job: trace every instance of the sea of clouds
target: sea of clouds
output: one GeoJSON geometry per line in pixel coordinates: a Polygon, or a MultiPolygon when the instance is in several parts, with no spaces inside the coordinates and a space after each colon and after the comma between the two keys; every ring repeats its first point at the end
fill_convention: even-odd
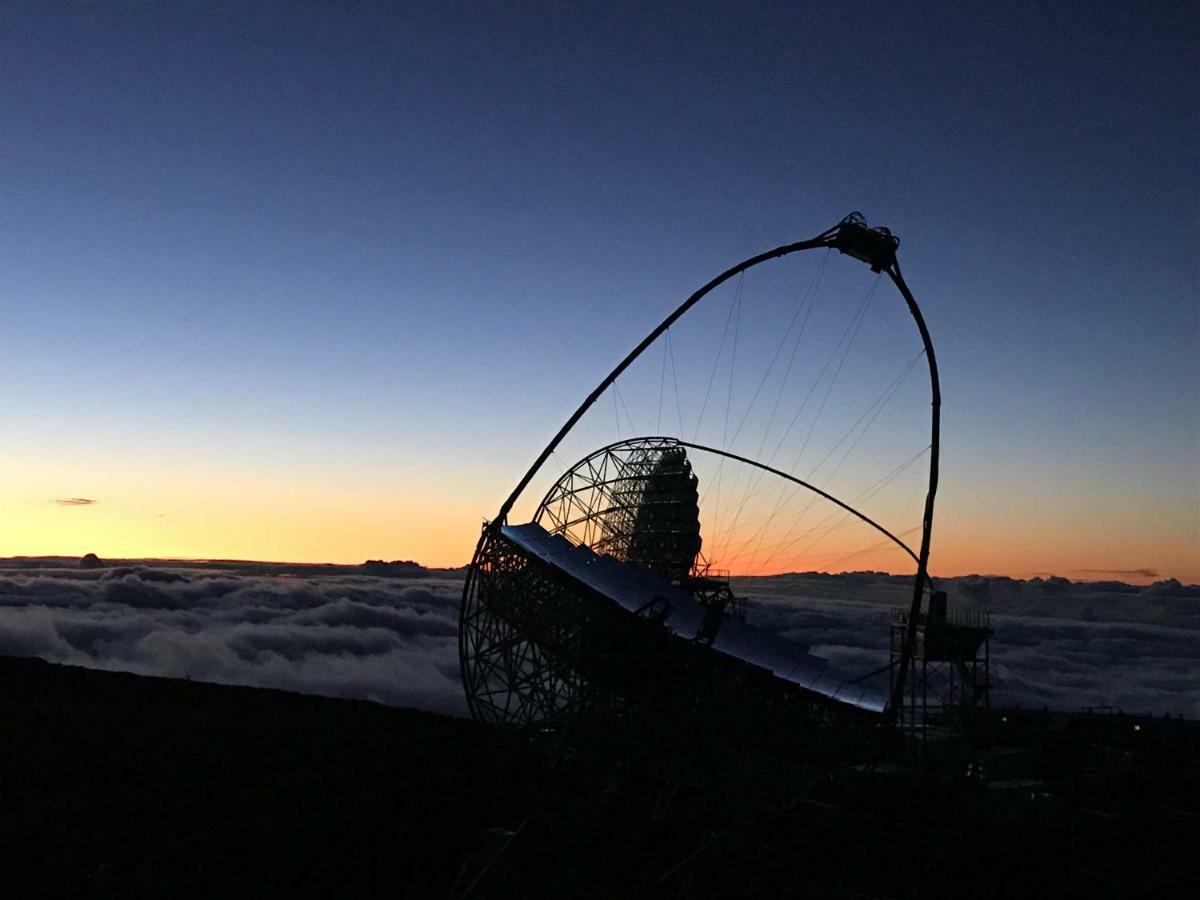
{"type": "MultiPolygon", "coordinates": [[[[402,567],[390,574],[357,567],[310,567],[231,563],[179,565],[154,562],[85,569],[63,561],[0,560],[0,654],[120,671],[277,688],[466,715],[457,659],[457,612],[464,573],[402,567]]],[[[945,581],[952,609],[989,611],[995,630],[991,658],[995,705],[1071,710],[1110,703],[1129,712],[1178,715],[1200,719],[1200,586],[1163,582],[1148,586],[972,576],[945,581]]],[[[736,580],[735,590],[747,598],[749,621],[805,644],[847,673],[869,672],[887,662],[891,610],[909,602],[910,579],[870,573],[838,575],[802,574],[736,580]]]]}
{"type": "Polygon", "coordinates": [[[156,564],[83,570],[63,568],[6,569],[0,563],[0,654],[40,657],[48,661],[145,674],[284,689],[336,697],[357,698],[460,715],[467,714],[458,673],[457,614],[462,582],[461,573],[422,572],[401,577],[372,577],[348,567],[342,572],[305,577],[255,566],[166,567],[156,564]]]}
{"type": "MultiPolygon", "coordinates": [[[[1110,704],[1127,712],[1200,718],[1200,585],[1184,585],[1172,580],[1141,587],[1117,582],[1074,582],[1059,578],[1019,580],[1003,577],[970,576],[938,581],[948,594],[951,611],[988,613],[993,630],[990,665],[994,705],[1071,711],[1110,704]]],[[[910,604],[912,579],[871,573],[838,575],[808,574],[737,580],[734,591],[748,597],[750,621],[812,646],[810,652],[826,657],[843,672],[867,672],[888,661],[892,611],[910,604]]]]}

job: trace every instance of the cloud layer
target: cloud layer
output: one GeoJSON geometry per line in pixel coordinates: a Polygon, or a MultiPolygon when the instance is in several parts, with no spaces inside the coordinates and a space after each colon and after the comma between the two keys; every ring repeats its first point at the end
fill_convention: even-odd
{"type": "MultiPolygon", "coordinates": [[[[1115,705],[1129,712],[1179,715],[1200,720],[1200,587],[1166,580],[1143,588],[1116,582],[1073,582],[1060,578],[1018,580],[1002,577],[967,576],[938,583],[949,595],[951,610],[989,612],[994,632],[991,648],[993,705],[1074,710],[1089,706],[1115,705]]],[[[840,575],[806,574],[739,580],[734,589],[749,599],[751,620],[802,641],[849,672],[867,672],[887,662],[891,609],[909,606],[912,580],[869,573],[840,575]]]]}
{"type": "Polygon", "coordinates": [[[360,698],[460,715],[466,714],[458,674],[456,643],[460,578],[429,573],[417,578],[368,577],[353,572],[304,578],[286,574],[246,574],[222,568],[168,568],[138,565],[97,570],[45,569],[0,571],[0,654],[38,656],[47,660],[90,667],[286,689],[331,696],[360,698]]]}
{"type": "MultiPolygon", "coordinates": [[[[287,689],[330,696],[359,698],[459,715],[466,713],[459,680],[456,636],[461,574],[402,567],[384,576],[351,567],[270,566],[257,564],[137,565],[92,569],[16,560],[0,564],[0,652],[98,668],[287,689]]],[[[1111,703],[1130,712],[1200,716],[1200,587],[1164,581],[1143,589],[1115,582],[1074,583],[1059,579],[1021,581],[974,576],[947,581],[953,609],[990,611],[996,634],[991,650],[995,704],[1070,709],[1111,703]]],[[[838,576],[807,574],[738,580],[734,590],[747,597],[751,622],[806,644],[847,672],[867,672],[887,662],[890,609],[908,604],[910,580],[863,572],[838,576]]]]}

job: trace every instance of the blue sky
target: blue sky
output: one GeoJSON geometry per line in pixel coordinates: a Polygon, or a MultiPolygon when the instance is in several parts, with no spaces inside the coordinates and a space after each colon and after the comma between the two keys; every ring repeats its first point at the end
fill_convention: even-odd
{"type": "MultiPolygon", "coordinates": [[[[178,484],[262,484],[294,494],[322,485],[309,543],[245,548],[245,554],[319,554],[321,532],[377,503],[378,541],[357,554],[464,560],[476,528],[571,409],[612,363],[681,298],[725,266],[769,246],[815,234],[855,208],[901,235],[901,262],[932,326],[946,386],[945,528],[1021,546],[1023,526],[1108,536],[1044,558],[1055,569],[1153,567],[1199,578],[1198,298],[1198,12],[1194,4],[847,4],[837,9],[771,4],[106,4],[72,6],[11,3],[1,13],[0,296],[6,309],[2,377],[11,503],[93,493],[119,467],[160,473],[162,504],[177,519],[189,513],[178,484]],[[436,553],[408,520],[439,516],[446,533],[436,553]]],[[[14,552],[75,552],[104,539],[103,527],[64,523],[64,546],[31,547],[19,530],[5,536],[14,552]]],[[[146,553],[211,554],[221,541],[160,540],[145,531],[146,553]]],[[[981,548],[978,568],[1022,568],[981,548]]]]}

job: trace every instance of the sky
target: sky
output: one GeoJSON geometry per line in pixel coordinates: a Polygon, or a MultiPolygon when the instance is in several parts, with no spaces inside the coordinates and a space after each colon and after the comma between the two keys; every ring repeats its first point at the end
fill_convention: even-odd
{"type": "MultiPolygon", "coordinates": [[[[480,528],[571,410],[619,358],[687,294],[729,265],[766,248],[815,235],[855,209],[901,236],[900,260],[932,330],[943,380],[943,463],[932,556],[934,572],[1200,581],[1200,113],[1200,12],[1195,3],[1065,4],[472,4],[10,4],[0,9],[0,405],[5,422],[0,490],[0,553],[337,561],[403,557],[444,566],[466,563],[480,528]]],[[[862,457],[861,484],[898,459],[879,449],[862,457]]],[[[725,309],[715,304],[695,332],[715,346],[725,309]]],[[[743,344],[742,359],[769,357],[767,330],[743,344]]],[[[877,382],[853,375],[846,382],[870,399],[877,382]]],[[[915,340],[909,322],[896,353],[915,340]]]]}

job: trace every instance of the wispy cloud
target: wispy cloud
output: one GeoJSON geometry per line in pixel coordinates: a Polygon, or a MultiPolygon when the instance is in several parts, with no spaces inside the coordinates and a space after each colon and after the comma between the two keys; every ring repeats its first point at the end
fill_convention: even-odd
{"type": "Polygon", "coordinates": [[[1078,572],[1090,574],[1099,574],[1121,576],[1125,576],[1146,577],[1151,578],[1158,577],[1158,571],[1150,568],[1137,568],[1133,569],[1077,569],[1078,572]]]}
{"type": "Polygon", "coordinates": [[[65,498],[57,499],[53,502],[61,506],[86,506],[93,505],[98,502],[94,499],[74,497],[75,498],[65,498]]]}

